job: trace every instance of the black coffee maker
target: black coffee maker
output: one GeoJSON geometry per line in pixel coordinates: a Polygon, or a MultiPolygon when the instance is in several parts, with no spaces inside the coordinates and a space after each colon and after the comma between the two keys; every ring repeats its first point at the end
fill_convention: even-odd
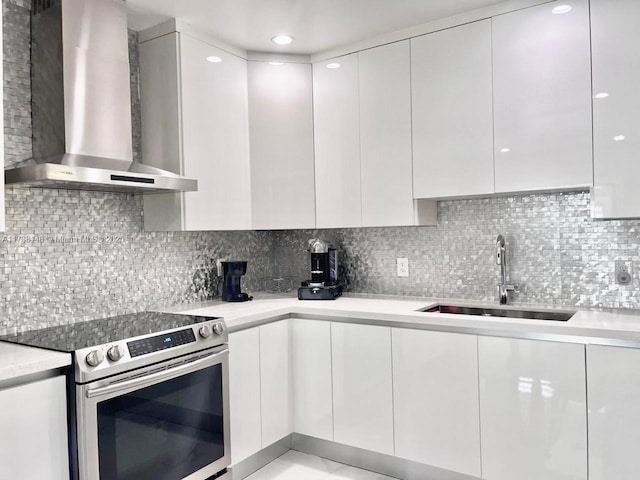
{"type": "Polygon", "coordinates": [[[223,301],[234,302],[241,302],[253,299],[247,293],[241,292],[241,277],[247,272],[247,261],[221,261],[223,278],[222,299],[223,301]]]}
{"type": "Polygon", "coordinates": [[[333,300],[342,294],[342,286],[338,281],[338,262],[337,251],[327,242],[320,239],[311,239],[309,242],[309,248],[311,264],[311,279],[302,282],[298,290],[298,296],[299,300],[333,300]]]}

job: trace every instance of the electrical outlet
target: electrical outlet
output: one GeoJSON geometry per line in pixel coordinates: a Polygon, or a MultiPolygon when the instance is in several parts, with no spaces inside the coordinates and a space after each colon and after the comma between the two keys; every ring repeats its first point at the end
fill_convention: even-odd
{"type": "Polygon", "coordinates": [[[409,267],[408,258],[397,258],[397,276],[400,277],[409,277],[409,267]]]}
{"type": "Polygon", "coordinates": [[[616,284],[623,285],[630,285],[632,282],[632,261],[616,260],[615,263],[615,278],[616,284]]]}
{"type": "Polygon", "coordinates": [[[218,277],[222,277],[223,275],[223,271],[221,262],[227,261],[226,260],[226,258],[216,259],[216,265],[217,275],[218,277]]]}

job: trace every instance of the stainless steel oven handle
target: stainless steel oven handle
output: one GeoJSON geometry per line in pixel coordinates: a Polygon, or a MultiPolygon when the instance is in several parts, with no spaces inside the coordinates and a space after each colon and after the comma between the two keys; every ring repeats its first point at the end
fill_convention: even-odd
{"type": "Polygon", "coordinates": [[[163,379],[178,376],[185,373],[196,370],[228,352],[228,347],[223,350],[218,352],[175,367],[170,368],[144,376],[135,378],[95,389],[90,389],[86,391],[86,397],[91,398],[109,394],[134,387],[156,382],[163,379]]]}

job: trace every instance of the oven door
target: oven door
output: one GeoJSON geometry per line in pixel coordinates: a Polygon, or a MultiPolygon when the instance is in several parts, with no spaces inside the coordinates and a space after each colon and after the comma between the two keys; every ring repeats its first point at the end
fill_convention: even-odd
{"type": "Polygon", "coordinates": [[[200,352],[76,387],[79,473],[81,480],[197,480],[206,479],[223,470],[230,464],[229,437],[228,373],[228,351],[226,345],[206,352],[200,352]]]}

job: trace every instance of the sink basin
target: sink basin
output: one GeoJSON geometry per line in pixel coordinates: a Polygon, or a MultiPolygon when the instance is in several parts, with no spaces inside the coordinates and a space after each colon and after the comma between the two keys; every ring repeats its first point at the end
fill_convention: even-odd
{"type": "Polygon", "coordinates": [[[486,317],[504,317],[539,320],[556,321],[568,321],[576,312],[558,311],[544,311],[524,310],[493,308],[470,307],[439,304],[419,311],[430,313],[441,313],[465,315],[470,315],[486,317]]]}

